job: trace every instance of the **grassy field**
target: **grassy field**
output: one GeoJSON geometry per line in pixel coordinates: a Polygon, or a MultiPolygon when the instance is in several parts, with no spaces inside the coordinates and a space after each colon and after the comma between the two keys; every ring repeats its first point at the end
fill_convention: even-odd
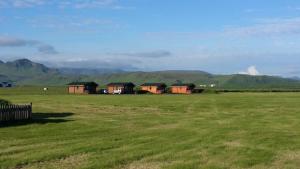
{"type": "Polygon", "coordinates": [[[34,169],[39,168],[93,168],[100,169],[104,168],[123,169],[144,169],[175,168],[179,169],[204,168],[300,168],[300,93],[236,93],[193,95],[163,95],[159,96],[149,95],[113,96],[93,95],[89,96],[61,95],[40,95],[12,94],[8,95],[0,92],[0,98],[9,100],[15,103],[24,103],[33,102],[34,119],[30,122],[0,125],[0,168],[34,169]]]}
{"type": "Polygon", "coordinates": [[[17,87],[7,88],[0,88],[0,95],[56,95],[67,94],[68,91],[66,86],[39,86],[15,86],[17,87]],[[44,88],[48,88],[48,90],[46,91],[44,91],[44,88]]]}

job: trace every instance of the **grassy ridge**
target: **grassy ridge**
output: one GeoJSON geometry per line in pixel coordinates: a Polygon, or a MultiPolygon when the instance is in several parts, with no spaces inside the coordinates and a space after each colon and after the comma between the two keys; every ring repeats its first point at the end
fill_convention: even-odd
{"type": "Polygon", "coordinates": [[[35,112],[33,121],[29,123],[20,123],[1,126],[0,131],[0,167],[5,168],[138,168],[271,168],[297,168],[300,164],[300,119],[299,106],[300,93],[228,93],[215,95],[167,95],[109,96],[99,95],[95,96],[55,95],[1,95],[0,99],[6,99],[16,103],[33,102],[35,112]]]}

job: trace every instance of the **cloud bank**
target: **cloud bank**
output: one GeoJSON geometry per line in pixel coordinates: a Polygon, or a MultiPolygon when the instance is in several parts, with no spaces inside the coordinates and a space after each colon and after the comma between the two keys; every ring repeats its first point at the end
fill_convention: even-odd
{"type": "Polygon", "coordinates": [[[159,58],[168,57],[172,56],[172,53],[168,51],[164,50],[156,50],[158,51],[142,52],[133,52],[129,53],[131,52],[125,53],[108,53],[108,55],[117,56],[125,56],[129,57],[144,58],[159,58]]]}
{"type": "Polygon", "coordinates": [[[295,17],[297,18],[290,18],[286,19],[281,18],[273,19],[263,19],[259,22],[254,25],[247,26],[241,27],[233,27],[225,29],[224,33],[225,35],[244,36],[249,36],[264,35],[268,36],[273,35],[278,35],[295,34],[299,34],[300,32],[300,17],[295,17]]]}
{"type": "Polygon", "coordinates": [[[38,51],[43,54],[58,54],[58,53],[54,47],[48,44],[46,44],[42,42],[34,40],[29,40],[17,38],[9,37],[1,37],[0,35],[0,47],[33,47],[37,48],[38,51]]]}
{"type": "Polygon", "coordinates": [[[4,0],[0,0],[0,7],[5,8],[29,8],[41,6],[54,6],[60,8],[72,8],[76,9],[93,8],[109,8],[118,10],[123,9],[131,9],[131,7],[127,7],[120,5],[118,1],[116,0],[50,0],[4,0]]]}

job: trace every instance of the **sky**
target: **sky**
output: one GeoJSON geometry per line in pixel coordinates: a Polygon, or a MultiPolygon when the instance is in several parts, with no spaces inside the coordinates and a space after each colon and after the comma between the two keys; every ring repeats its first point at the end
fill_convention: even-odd
{"type": "Polygon", "coordinates": [[[233,74],[237,73],[255,75],[276,75],[288,77],[300,76],[300,0],[228,0],[224,1],[218,0],[87,0],[0,0],[0,60],[9,61],[21,58],[25,58],[54,67],[97,68],[150,71],[163,70],[201,70],[217,74],[233,74]]]}

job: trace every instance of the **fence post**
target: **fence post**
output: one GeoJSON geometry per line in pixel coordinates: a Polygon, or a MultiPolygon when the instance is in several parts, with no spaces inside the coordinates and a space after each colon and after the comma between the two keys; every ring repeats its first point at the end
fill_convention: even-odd
{"type": "Polygon", "coordinates": [[[31,103],[27,105],[0,105],[0,122],[9,121],[24,120],[28,120],[32,119],[32,103],[31,103]]]}
{"type": "Polygon", "coordinates": [[[32,101],[30,104],[29,110],[29,114],[28,118],[31,119],[32,119],[32,101]]]}

